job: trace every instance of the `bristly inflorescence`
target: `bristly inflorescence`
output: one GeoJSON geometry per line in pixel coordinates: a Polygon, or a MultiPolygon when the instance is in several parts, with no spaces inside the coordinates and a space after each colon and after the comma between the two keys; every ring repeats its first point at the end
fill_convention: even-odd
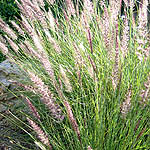
{"type": "Polygon", "coordinates": [[[74,6],[74,5],[71,0],[65,0],[67,8],[67,10],[69,17],[72,15],[74,16],[76,12],[74,6]]]}
{"type": "Polygon", "coordinates": [[[69,120],[71,124],[73,129],[76,133],[80,142],[81,142],[81,138],[79,128],[75,118],[74,119],[73,113],[71,109],[71,107],[68,102],[69,101],[64,101],[64,104],[66,108],[69,120]]]}
{"type": "Polygon", "coordinates": [[[36,93],[42,94],[41,95],[41,99],[44,104],[48,107],[50,112],[51,112],[53,117],[59,120],[63,120],[64,118],[64,117],[61,110],[57,104],[55,104],[55,98],[54,98],[52,93],[50,91],[47,85],[45,85],[45,83],[36,75],[32,72],[30,72],[28,71],[31,81],[33,82],[36,88],[36,93]]]}
{"type": "Polygon", "coordinates": [[[121,113],[124,118],[125,118],[130,109],[131,105],[131,100],[132,92],[130,88],[129,89],[127,92],[126,97],[121,107],[121,113]]]}
{"type": "Polygon", "coordinates": [[[145,89],[142,89],[141,91],[141,95],[140,95],[142,99],[140,103],[144,104],[145,105],[147,103],[150,96],[150,75],[147,80],[144,84],[145,89]]]}
{"type": "Polygon", "coordinates": [[[13,30],[0,18],[0,27],[4,32],[8,34],[8,36],[9,36],[14,40],[18,39],[17,38],[17,36],[13,30]]]}
{"type": "Polygon", "coordinates": [[[119,78],[119,61],[120,63],[119,54],[119,37],[118,33],[119,35],[118,28],[118,24],[116,24],[116,40],[115,51],[115,55],[114,66],[112,74],[112,83],[114,90],[115,90],[118,84],[119,78]]]}
{"type": "Polygon", "coordinates": [[[138,44],[137,51],[136,53],[139,59],[142,60],[143,60],[143,57],[145,61],[149,55],[150,51],[150,49],[145,47],[147,46],[146,45],[148,41],[147,41],[149,37],[148,36],[148,29],[147,31],[148,27],[147,25],[148,23],[148,14],[147,16],[148,12],[147,14],[148,4],[148,0],[143,0],[141,4],[140,2],[139,10],[138,23],[138,28],[136,29],[138,29],[137,33],[138,31],[138,36],[136,40],[138,44]]]}
{"type": "Polygon", "coordinates": [[[40,120],[40,116],[36,108],[35,107],[27,97],[26,96],[26,100],[29,107],[35,117],[39,120],[40,120]]]}
{"type": "Polygon", "coordinates": [[[9,51],[5,43],[3,43],[0,39],[0,49],[1,49],[3,54],[6,55],[7,55],[9,51]]]}
{"type": "Polygon", "coordinates": [[[41,142],[49,147],[50,150],[52,150],[52,147],[49,141],[48,137],[43,131],[34,121],[29,118],[27,118],[27,119],[29,123],[32,127],[33,129],[36,133],[41,142]]]}
{"type": "Polygon", "coordinates": [[[124,25],[122,36],[121,43],[121,52],[124,59],[127,55],[128,53],[129,48],[128,50],[129,40],[129,25],[127,15],[127,13],[125,11],[124,25]]]}
{"type": "Polygon", "coordinates": [[[70,92],[72,91],[72,87],[70,82],[63,67],[62,66],[61,64],[60,66],[59,66],[62,79],[62,80],[64,83],[67,91],[70,92]]]}

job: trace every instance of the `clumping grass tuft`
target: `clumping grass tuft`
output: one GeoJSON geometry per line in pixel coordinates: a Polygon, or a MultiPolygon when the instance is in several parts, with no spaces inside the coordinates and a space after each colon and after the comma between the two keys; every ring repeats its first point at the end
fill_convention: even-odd
{"type": "Polygon", "coordinates": [[[13,118],[25,126],[18,126],[29,134],[30,141],[36,150],[38,146],[42,150],[50,149],[59,150],[81,150],[85,149],[90,150],[101,150],[146,149],[150,148],[150,72],[150,51],[148,23],[147,14],[148,0],[143,0],[140,4],[138,11],[138,16],[135,17],[133,13],[134,1],[121,1],[111,0],[109,4],[104,1],[99,2],[95,1],[86,0],[74,2],[70,0],[65,0],[61,8],[57,5],[57,1],[43,0],[15,0],[21,12],[21,18],[15,22],[11,22],[13,29],[0,18],[0,27],[3,32],[0,38],[0,48],[4,55],[11,60],[16,62],[20,68],[25,74],[24,81],[16,80],[11,82],[17,85],[20,95],[24,97],[29,111],[23,113],[27,120],[23,122],[12,114],[13,118]],[[121,14],[121,7],[124,2],[124,20],[121,14]],[[34,131],[30,133],[30,128],[34,131]]]}

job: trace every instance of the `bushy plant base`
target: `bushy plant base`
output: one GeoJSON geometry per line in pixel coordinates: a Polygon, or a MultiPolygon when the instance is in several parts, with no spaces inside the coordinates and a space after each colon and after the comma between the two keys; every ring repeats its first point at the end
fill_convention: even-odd
{"type": "Polygon", "coordinates": [[[147,10],[148,0],[143,0],[139,8],[138,13],[139,17],[135,18],[133,14],[133,1],[129,2],[125,1],[124,17],[120,16],[121,12],[120,7],[123,2],[111,0],[108,5],[102,1],[101,2],[84,0],[82,4],[78,0],[75,7],[71,0],[66,0],[62,8],[58,8],[55,2],[51,1],[47,1],[48,8],[45,11],[45,3],[41,0],[21,0],[21,4],[16,0],[17,4],[21,11],[21,19],[16,22],[12,22],[13,30],[0,19],[0,26],[4,33],[1,38],[0,47],[3,53],[10,59],[16,62],[25,75],[23,81],[10,81],[23,89],[20,93],[29,109],[29,112],[20,111],[27,118],[24,122],[16,116],[12,114],[12,122],[16,121],[19,127],[23,129],[30,137],[36,149],[37,147],[43,150],[49,149],[60,150],[81,150],[85,149],[92,150],[105,150],[146,149],[150,149],[150,100],[150,59],[149,32],[147,28],[147,10]],[[99,2],[101,8],[97,7],[99,2]],[[80,10],[81,5],[84,10],[80,10]]]}

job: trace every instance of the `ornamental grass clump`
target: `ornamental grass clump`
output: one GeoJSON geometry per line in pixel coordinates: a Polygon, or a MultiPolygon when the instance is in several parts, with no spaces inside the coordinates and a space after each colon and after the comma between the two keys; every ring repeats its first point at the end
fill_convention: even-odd
{"type": "MultiPolygon", "coordinates": [[[[0,25],[2,32],[0,40],[0,49],[10,60],[16,62],[25,75],[23,81],[18,79],[10,81],[18,87],[17,90],[22,97],[22,103],[25,103],[29,111],[21,110],[22,114],[26,118],[23,123],[19,117],[17,121],[23,124],[23,126],[19,125],[28,135],[29,143],[33,145],[33,149],[40,149],[44,150],[48,149],[61,150],[81,150],[86,149],[91,150],[112,149],[110,150],[133,149],[149,149],[150,145],[150,111],[149,88],[150,58],[149,31],[147,27],[148,21],[147,17],[148,1],[144,0],[140,3],[138,10],[138,17],[133,15],[134,1],[121,1],[111,0],[109,4],[104,1],[93,1],[88,0],[80,1],[65,0],[61,7],[58,1],[42,0],[15,0],[20,9],[21,17],[14,22],[10,22],[11,26],[7,25],[1,18],[0,25]],[[122,7],[124,2],[124,9],[122,7]]],[[[13,115],[14,119],[13,122],[18,118],[13,115]]]]}

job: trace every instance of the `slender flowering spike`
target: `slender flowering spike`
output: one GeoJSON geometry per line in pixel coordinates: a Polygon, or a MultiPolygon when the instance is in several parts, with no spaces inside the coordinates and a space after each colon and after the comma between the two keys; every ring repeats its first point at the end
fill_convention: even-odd
{"type": "Polygon", "coordinates": [[[0,35],[0,41],[5,44],[6,44],[6,40],[4,39],[2,35],[0,35]]]}
{"type": "Polygon", "coordinates": [[[94,77],[94,71],[92,66],[88,66],[88,72],[91,78],[93,79],[94,77]]]}
{"type": "Polygon", "coordinates": [[[68,78],[66,75],[65,71],[61,65],[58,67],[60,67],[60,71],[63,81],[68,92],[71,92],[72,91],[72,87],[68,78]]]}
{"type": "Polygon", "coordinates": [[[32,1],[29,0],[21,0],[22,2],[23,7],[21,9],[26,18],[27,18],[32,22],[34,20],[36,20],[40,22],[43,28],[48,28],[47,25],[47,24],[44,12],[39,8],[38,4],[36,5],[30,2],[32,1]]]}
{"type": "Polygon", "coordinates": [[[143,90],[141,91],[141,95],[140,95],[142,99],[142,102],[140,103],[145,103],[147,101],[150,94],[150,77],[149,75],[148,79],[144,85],[145,86],[145,90],[143,90]]]}
{"type": "Polygon", "coordinates": [[[86,66],[86,64],[80,52],[80,51],[77,46],[76,43],[73,43],[74,49],[74,53],[75,57],[74,55],[76,63],[76,64],[80,66],[80,67],[85,66],[86,66]]]}
{"type": "Polygon", "coordinates": [[[42,46],[40,38],[36,33],[35,31],[34,34],[33,33],[32,38],[36,47],[37,47],[38,51],[42,53],[44,50],[43,46],[42,46]]]}
{"type": "Polygon", "coordinates": [[[128,48],[129,36],[129,28],[128,21],[126,13],[125,15],[124,26],[122,38],[121,43],[121,50],[123,57],[124,58],[125,58],[128,52],[128,48]]]}
{"type": "Polygon", "coordinates": [[[41,99],[46,106],[48,107],[52,114],[52,116],[56,117],[55,118],[60,120],[61,122],[64,118],[64,116],[62,114],[61,110],[58,105],[54,103],[55,100],[49,89],[47,85],[45,85],[43,81],[37,76],[33,73],[28,71],[31,81],[35,84],[36,88],[34,89],[36,89],[36,93],[42,94],[41,95],[41,99]]]}
{"type": "Polygon", "coordinates": [[[16,2],[21,11],[23,15],[31,21],[35,20],[34,19],[34,17],[32,9],[27,3],[26,5],[26,1],[22,0],[21,0],[21,4],[16,0],[16,2]]]}
{"type": "Polygon", "coordinates": [[[54,40],[51,36],[48,30],[44,30],[46,35],[48,36],[48,39],[49,41],[53,46],[55,50],[58,54],[61,54],[61,49],[59,45],[58,46],[57,41],[54,40]]]}
{"type": "Polygon", "coordinates": [[[6,39],[7,37],[7,41],[8,41],[10,45],[16,53],[18,52],[19,48],[16,43],[11,40],[10,38],[5,35],[6,39]]]}
{"type": "Polygon", "coordinates": [[[134,131],[138,131],[137,130],[139,127],[141,120],[142,119],[139,119],[134,129],[134,131]]]}
{"type": "Polygon", "coordinates": [[[71,0],[65,0],[67,8],[67,11],[69,16],[73,15],[74,17],[75,13],[75,9],[73,4],[71,0]]]}
{"type": "Polygon", "coordinates": [[[27,18],[32,22],[34,20],[36,20],[40,22],[43,28],[48,28],[44,12],[40,9],[37,2],[36,1],[36,5],[35,3],[31,3],[31,1],[29,0],[21,0],[22,4],[23,7],[21,9],[25,17],[27,18]]]}
{"type": "Polygon", "coordinates": [[[35,107],[27,97],[26,96],[26,100],[29,107],[35,117],[39,120],[40,120],[40,116],[37,111],[35,107]]]}
{"type": "Polygon", "coordinates": [[[90,16],[90,19],[92,19],[92,15],[94,15],[94,11],[93,4],[90,0],[84,0],[84,11],[89,18],[90,16]]]}
{"type": "Polygon", "coordinates": [[[77,68],[76,75],[77,73],[78,80],[81,87],[82,85],[81,74],[79,69],[77,68]]]}
{"type": "Polygon", "coordinates": [[[83,44],[83,43],[82,41],[79,45],[79,48],[84,52],[85,52],[85,48],[83,44]]]}
{"type": "Polygon", "coordinates": [[[11,21],[12,24],[17,30],[21,35],[24,35],[24,31],[18,26],[20,25],[18,25],[13,21],[11,21]]]}
{"type": "Polygon", "coordinates": [[[147,21],[148,23],[147,12],[148,0],[143,0],[143,3],[140,4],[139,13],[139,23],[138,28],[139,36],[144,38],[146,36],[147,32],[147,21]]]}
{"type": "Polygon", "coordinates": [[[21,24],[25,30],[30,36],[33,35],[34,31],[32,26],[30,25],[26,18],[22,15],[21,16],[22,19],[21,24]]]}
{"type": "Polygon", "coordinates": [[[36,92],[37,90],[32,86],[23,84],[16,81],[10,80],[8,81],[11,82],[13,84],[17,85],[19,87],[23,87],[25,90],[30,91],[36,94],[38,94],[36,92]]]}
{"type": "Polygon", "coordinates": [[[144,58],[146,61],[147,57],[147,53],[149,55],[147,51],[148,50],[144,48],[147,42],[148,36],[147,25],[148,21],[147,10],[148,4],[148,0],[143,0],[141,4],[140,2],[139,13],[139,17],[138,22],[139,20],[138,29],[138,33],[139,35],[137,39],[136,40],[138,44],[138,48],[137,49],[138,51],[136,52],[138,56],[139,60],[140,59],[144,56],[146,57],[144,58]]]}
{"type": "Polygon", "coordinates": [[[98,23],[100,23],[100,27],[102,34],[103,39],[105,44],[105,46],[108,52],[111,53],[113,45],[113,43],[111,43],[111,37],[109,36],[111,36],[110,21],[110,17],[108,11],[108,10],[105,4],[103,4],[104,6],[104,13],[102,17],[101,18],[100,22],[98,23]]]}
{"type": "Polygon", "coordinates": [[[45,69],[49,75],[51,80],[54,81],[55,78],[53,69],[50,62],[49,61],[48,57],[47,56],[43,50],[42,48],[41,50],[42,46],[43,45],[39,44],[40,52],[35,51],[32,47],[30,43],[27,41],[24,42],[27,47],[27,49],[28,49],[30,54],[37,57],[41,62],[45,69]]]}
{"type": "Polygon", "coordinates": [[[20,43],[19,46],[26,54],[31,55],[31,54],[25,44],[26,43],[20,43]]]}
{"type": "Polygon", "coordinates": [[[26,40],[25,39],[23,46],[23,48],[21,44],[20,46],[21,48],[31,55],[32,55],[38,58],[39,59],[42,57],[37,53],[39,52],[35,51],[36,50],[32,47],[30,42],[26,40]],[[25,49],[24,47],[25,45],[25,49]]]}
{"type": "Polygon", "coordinates": [[[120,11],[121,6],[120,8],[122,1],[118,0],[110,0],[110,4],[111,14],[111,20],[114,25],[115,26],[117,22],[118,18],[118,15],[120,11]]]}
{"type": "Polygon", "coordinates": [[[93,55],[93,49],[92,40],[92,36],[90,30],[89,24],[88,24],[86,16],[85,16],[83,12],[83,17],[84,23],[86,30],[87,34],[87,38],[90,46],[91,52],[93,55]]]}
{"type": "Polygon", "coordinates": [[[126,95],[126,98],[121,107],[121,112],[123,117],[127,117],[126,116],[129,111],[131,104],[131,98],[132,94],[131,89],[129,89],[126,95]]]}
{"type": "Polygon", "coordinates": [[[112,82],[114,89],[115,90],[118,84],[119,76],[118,78],[119,70],[119,42],[118,27],[118,23],[116,26],[116,41],[115,56],[115,60],[114,69],[112,75],[112,82]]]}
{"type": "Polygon", "coordinates": [[[79,128],[75,118],[74,117],[70,106],[68,102],[66,101],[64,101],[64,104],[66,108],[69,119],[69,120],[71,124],[73,129],[76,133],[80,142],[81,142],[81,140],[79,128]]]}
{"type": "Polygon", "coordinates": [[[32,127],[35,132],[37,133],[38,137],[42,143],[48,146],[50,150],[52,150],[52,146],[50,145],[49,140],[47,136],[39,126],[32,120],[28,118],[27,119],[29,123],[32,127]]]}
{"type": "Polygon", "coordinates": [[[0,49],[4,55],[7,55],[9,51],[8,50],[8,49],[5,44],[0,41],[0,49]]]}
{"type": "Polygon", "coordinates": [[[54,72],[50,62],[47,56],[43,53],[41,53],[42,58],[41,56],[40,59],[44,67],[51,79],[53,82],[55,79],[54,72]]]}
{"type": "Polygon", "coordinates": [[[7,35],[8,35],[13,39],[17,39],[17,37],[13,30],[0,18],[0,27],[3,31],[7,33],[7,35]]]}
{"type": "Polygon", "coordinates": [[[63,10],[64,15],[67,22],[69,22],[70,25],[70,22],[67,14],[65,10],[63,10]]]}
{"type": "Polygon", "coordinates": [[[126,6],[126,7],[130,7],[131,10],[133,10],[134,4],[134,0],[123,0],[126,6]]]}
{"type": "Polygon", "coordinates": [[[51,28],[51,29],[55,31],[55,24],[56,26],[55,20],[52,13],[50,9],[48,10],[50,11],[48,11],[46,16],[48,21],[51,28]]]}

